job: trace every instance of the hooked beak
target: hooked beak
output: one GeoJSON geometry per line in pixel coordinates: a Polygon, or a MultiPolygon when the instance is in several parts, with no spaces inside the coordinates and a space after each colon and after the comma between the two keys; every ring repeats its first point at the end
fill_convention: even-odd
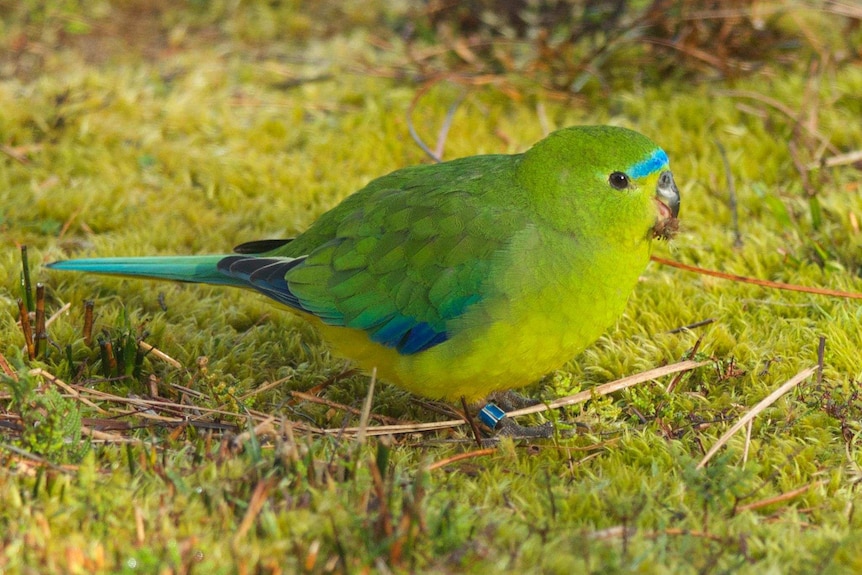
{"type": "Polygon", "coordinates": [[[675,218],[678,217],[680,204],[680,195],[671,172],[666,170],[660,174],[656,191],[656,199],[663,204],[665,208],[669,213],[668,216],[675,218]]]}
{"type": "Polygon", "coordinates": [[[665,239],[669,239],[675,234],[678,229],[678,222],[677,217],[679,213],[680,203],[680,195],[672,174],[668,169],[659,175],[658,183],[656,189],[655,200],[660,214],[660,218],[656,223],[653,230],[654,237],[665,239]]]}

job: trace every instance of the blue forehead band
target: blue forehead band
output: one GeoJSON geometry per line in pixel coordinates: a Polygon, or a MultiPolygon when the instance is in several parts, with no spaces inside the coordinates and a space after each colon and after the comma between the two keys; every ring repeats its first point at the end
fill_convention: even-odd
{"type": "Polygon", "coordinates": [[[654,173],[667,166],[668,162],[668,158],[664,150],[658,148],[647,158],[631,166],[626,172],[629,177],[638,178],[654,173]]]}

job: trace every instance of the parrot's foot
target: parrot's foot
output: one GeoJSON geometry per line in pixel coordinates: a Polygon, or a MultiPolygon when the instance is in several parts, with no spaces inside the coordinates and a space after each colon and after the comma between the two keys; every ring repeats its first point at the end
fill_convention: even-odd
{"type": "Polygon", "coordinates": [[[515,423],[512,419],[504,418],[498,422],[497,429],[497,436],[508,437],[515,439],[548,439],[554,437],[554,426],[552,422],[546,422],[542,425],[525,427],[515,423]]]}
{"type": "Polygon", "coordinates": [[[501,437],[509,437],[517,439],[546,439],[554,436],[555,430],[553,423],[547,422],[539,426],[529,427],[525,427],[518,424],[508,417],[506,413],[497,405],[493,403],[489,403],[479,411],[479,418],[485,426],[495,431],[496,435],[492,439],[482,440],[483,444],[496,442],[501,437]]]}
{"type": "Polygon", "coordinates": [[[508,390],[490,393],[487,401],[495,403],[505,411],[511,411],[540,404],[541,401],[531,397],[527,397],[513,390],[508,390]]]}
{"type": "MultiPolygon", "coordinates": [[[[504,417],[497,422],[495,429],[498,437],[509,437],[519,439],[546,439],[554,436],[554,426],[550,421],[538,426],[521,426],[508,417],[504,417]]],[[[513,390],[507,390],[493,393],[489,396],[489,400],[506,412],[542,404],[540,400],[525,396],[513,390]]]]}

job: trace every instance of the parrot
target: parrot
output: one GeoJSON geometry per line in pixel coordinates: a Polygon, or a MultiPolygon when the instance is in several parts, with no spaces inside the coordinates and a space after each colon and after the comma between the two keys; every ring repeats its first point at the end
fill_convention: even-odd
{"type": "Polygon", "coordinates": [[[601,336],[619,317],[648,263],[654,241],[673,237],[677,231],[680,196],[665,151],[644,135],[623,127],[599,125],[566,127],[552,132],[523,153],[478,155],[437,163],[405,167],[373,180],[320,217],[294,238],[253,241],[237,246],[232,254],[74,259],[49,263],[51,269],[240,287],[262,294],[314,325],[335,354],[351,360],[363,370],[408,391],[431,399],[472,401],[531,384],[571,360],[601,336]]]}

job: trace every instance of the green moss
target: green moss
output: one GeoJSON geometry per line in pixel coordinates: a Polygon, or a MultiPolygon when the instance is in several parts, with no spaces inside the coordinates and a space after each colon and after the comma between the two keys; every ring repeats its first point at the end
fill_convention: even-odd
{"type": "MultiPolygon", "coordinates": [[[[199,3],[175,6],[123,3],[26,2],[24,8],[1,7],[0,106],[0,266],[0,353],[21,370],[18,384],[5,379],[0,394],[0,568],[7,573],[198,571],[233,573],[241,564],[261,572],[348,572],[388,568],[395,572],[855,572],[862,569],[858,505],[862,308],[857,301],[775,291],[651,265],[631,298],[623,318],[592,347],[530,390],[546,398],[566,394],[688,356],[694,346],[717,362],[688,375],[669,393],[666,381],[650,383],[553,415],[561,432],[556,440],[525,445],[506,441],[493,453],[428,471],[426,466],[472,448],[462,431],[357,446],[345,439],[286,435],[240,445],[198,423],[232,425],[236,435],[249,428],[248,410],[336,428],[357,421],[339,410],[297,401],[289,394],[331,381],[323,396],[359,408],[367,392],[367,375],[347,374],[310,327],[249,292],[48,273],[41,263],[74,255],[225,253],[243,240],[294,235],[371,178],[427,158],[408,136],[407,111],[425,77],[421,57],[431,46],[397,38],[414,15],[404,3],[199,3]],[[150,395],[152,374],[159,397],[227,412],[213,418],[190,409],[185,430],[141,416],[99,413],[26,372],[39,365],[67,381],[130,398],[150,395]],[[15,301],[20,294],[18,245],[27,243],[34,280],[47,283],[49,312],[70,301],[72,309],[51,324],[49,354],[35,363],[24,362],[15,301]],[[807,382],[754,419],[748,444],[743,429],[703,471],[695,465],[734,420],[798,371],[815,363],[820,335],[827,339],[822,383],[807,382]],[[95,335],[132,351],[140,337],[180,362],[179,369],[149,355],[130,370],[105,371],[98,345],[84,345],[83,300],[96,299],[95,335]],[[81,440],[80,428],[115,421],[141,428],[118,431],[130,444],[81,440]],[[258,488],[267,494],[255,519],[240,531],[258,488]],[[805,486],[804,493],[760,507],[744,508],[805,486]],[[716,320],[702,327],[670,332],[708,318],[716,320]]],[[[501,75],[492,83],[440,82],[421,98],[410,116],[426,142],[433,142],[450,105],[459,98],[443,156],[523,151],[548,129],[576,123],[616,123],[644,131],[667,149],[683,196],[683,233],[656,253],[705,267],[778,281],[862,292],[862,200],[857,167],[812,168],[806,190],[786,143],[796,136],[804,165],[833,154],[794,122],[814,127],[840,152],[856,151],[862,141],[862,71],[852,58],[853,30],[844,45],[832,31],[835,14],[800,9],[768,24],[821,39],[815,79],[805,66],[764,62],[760,74],[728,80],[656,82],[667,62],[648,62],[634,47],[616,50],[606,65],[616,66],[612,91],[591,76],[581,93],[564,101],[527,79],[501,75]],[[725,173],[717,141],[726,149],[735,185],[742,245],[736,248],[725,173]],[[750,92],[779,101],[795,113],[792,119],[750,92]],[[635,55],[648,70],[635,77],[624,66],[635,55]]],[[[427,422],[437,415],[404,391],[379,384],[374,413],[427,422]]],[[[429,41],[439,32],[417,21],[419,35],[429,41]]]]}

